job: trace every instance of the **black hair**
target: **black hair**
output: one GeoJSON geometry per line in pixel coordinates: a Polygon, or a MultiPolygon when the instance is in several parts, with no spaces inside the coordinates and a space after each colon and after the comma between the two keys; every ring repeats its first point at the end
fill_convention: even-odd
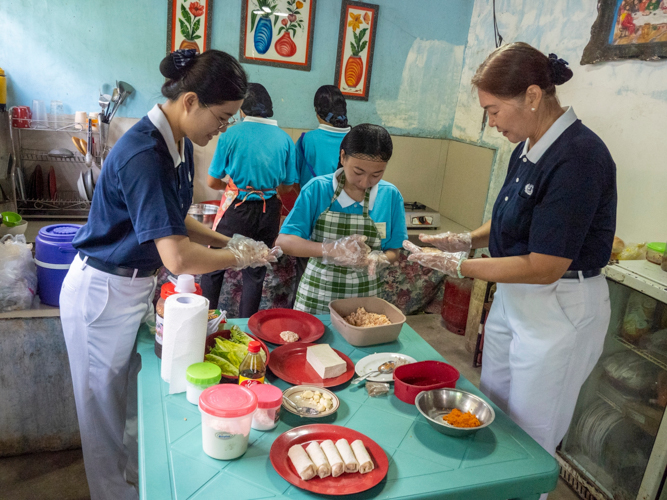
{"type": "MultiPolygon", "coordinates": [[[[361,159],[382,162],[388,162],[392,156],[393,150],[393,145],[392,140],[387,130],[380,126],[372,124],[365,123],[353,127],[344,137],[339,150],[344,151],[346,155],[361,159]]],[[[338,168],[342,167],[339,158],[339,163],[338,168]]]]}
{"type": "Polygon", "coordinates": [[[325,121],[338,128],[348,128],[347,108],[345,99],[339,88],[333,85],[324,85],[319,88],[316,93],[314,99],[314,105],[317,115],[325,121]]]}
{"type": "Polygon", "coordinates": [[[258,83],[249,83],[248,92],[247,96],[242,105],[241,109],[246,115],[265,118],[269,118],[273,116],[272,100],[268,92],[264,86],[258,83]]]}
{"type": "Polygon", "coordinates": [[[238,61],[232,56],[222,51],[216,50],[208,50],[201,54],[196,54],[194,50],[189,51],[179,50],[168,55],[160,62],[160,72],[167,80],[162,87],[162,95],[171,100],[175,100],[182,94],[188,92],[195,92],[201,104],[216,105],[229,101],[235,101],[245,99],[248,88],[247,75],[238,61]]]}

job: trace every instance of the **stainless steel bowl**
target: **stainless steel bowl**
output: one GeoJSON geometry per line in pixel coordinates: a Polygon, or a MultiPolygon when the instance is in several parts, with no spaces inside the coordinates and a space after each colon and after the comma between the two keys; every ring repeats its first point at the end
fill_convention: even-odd
{"type": "Polygon", "coordinates": [[[420,392],[417,396],[415,402],[416,407],[434,429],[449,436],[462,437],[472,434],[490,425],[495,418],[495,413],[492,407],[485,401],[474,394],[456,389],[450,389],[446,388],[420,392]],[[452,426],[446,423],[442,417],[456,408],[464,413],[470,411],[479,419],[482,425],[474,428],[461,428],[452,426]]]}
{"type": "Polygon", "coordinates": [[[219,206],[208,204],[194,204],[190,206],[187,214],[191,216],[196,220],[206,225],[211,229],[219,206]]]}

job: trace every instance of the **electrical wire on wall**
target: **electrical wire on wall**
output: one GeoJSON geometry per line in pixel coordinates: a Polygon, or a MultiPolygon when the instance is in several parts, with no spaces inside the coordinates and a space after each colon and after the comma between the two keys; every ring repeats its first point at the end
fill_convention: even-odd
{"type": "MultiPolygon", "coordinates": [[[[493,21],[494,37],[495,47],[498,48],[503,43],[503,38],[500,33],[498,27],[496,12],[496,0],[493,0],[492,4],[493,6],[493,21]]],[[[487,120],[487,112],[488,111],[484,110],[481,131],[481,135],[483,135],[486,126],[487,120]]]]}

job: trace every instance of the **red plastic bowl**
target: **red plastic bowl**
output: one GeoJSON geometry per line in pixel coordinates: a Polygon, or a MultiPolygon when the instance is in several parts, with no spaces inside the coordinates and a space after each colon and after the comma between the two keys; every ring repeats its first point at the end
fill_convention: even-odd
{"type": "Polygon", "coordinates": [[[423,361],[400,366],[393,373],[394,383],[394,392],[396,397],[402,401],[414,405],[416,396],[423,391],[446,388],[455,388],[460,375],[458,370],[452,366],[446,363],[437,361],[423,361]]]}
{"type": "MultiPolygon", "coordinates": [[[[211,348],[215,346],[215,339],[219,337],[229,340],[231,335],[231,330],[221,330],[217,332],[208,336],[206,340],[205,349],[205,354],[208,354],[211,348]]],[[[266,359],[265,364],[268,367],[270,355],[269,350],[265,343],[261,340],[252,334],[248,334],[253,340],[257,340],[260,344],[266,355],[266,359]]],[[[222,382],[238,382],[238,376],[235,377],[222,374],[222,382]]]]}

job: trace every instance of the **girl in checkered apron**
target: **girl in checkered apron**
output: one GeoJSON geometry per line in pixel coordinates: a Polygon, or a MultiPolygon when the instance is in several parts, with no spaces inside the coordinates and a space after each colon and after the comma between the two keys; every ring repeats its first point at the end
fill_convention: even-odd
{"type": "Polygon", "coordinates": [[[304,186],[292,210],[281,228],[281,233],[276,241],[287,255],[310,258],[305,272],[298,286],[294,308],[314,314],[327,313],[329,301],[342,298],[377,295],[380,285],[377,271],[397,261],[403,239],[407,238],[403,200],[396,187],[382,179],[393,149],[391,138],[385,128],[369,124],[361,124],[351,129],[341,143],[338,169],[335,173],[316,177],[304,186]]]}

